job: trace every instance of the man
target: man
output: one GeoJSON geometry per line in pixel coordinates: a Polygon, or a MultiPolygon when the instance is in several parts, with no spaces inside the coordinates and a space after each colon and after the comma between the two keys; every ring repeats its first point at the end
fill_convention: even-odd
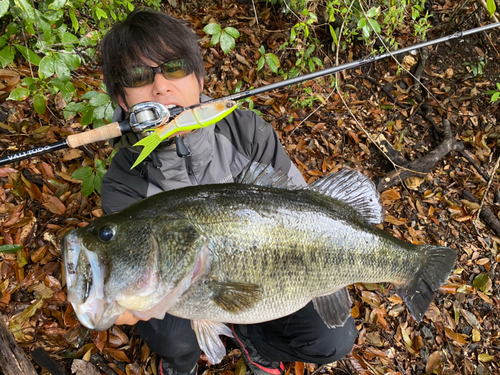
{"type": "MultiPolygon", "coordinates": [[[[106,214],[118,211],[139,200],[162,191],[198,184],[211,184],[231,182],[249,162],[254,160],[274,167],[288,174],[296,185],[305,185],[301,174],[289,159],[272,127],[250,111],[237,110],[215,125],[182,135],[185,145],[192,151],[188,157],[181,158],[176,155],[175,144],[165,141],[143,163],[130,170],[141,150],[131,147],[138,139],[136,134],[130,134],[109,142],[119,149],[103,181],[102,190],[102,207],[106,214]]],[[[201,99],[205,73],[200,50],[194,33],[179,20],[162,13],[142,8],[131,13],[125,21],[114,26],[105,37],[101,47],[103,72],[108,92],[114,102],[118,104],[114,121],[123,119],[132,105],[151,100],[165,105],[185,107],[198,104],[201,99]]],[[[231,325],[235,343],[241,350],[243,356],[254,375],[284,374],[283,362],[301,361],[315,363],[331,363],[345,356],[352,348],[357,332],[352,317],[343,327],[328,329],[311,304],[289,316],[274,321],[251,325],[231,325]]],[[[162,320],[140,321],[128,311],[118,319],[117,324],[135,324],[138,332],[152,350],[160,356],[160,374],[178,375],[185,374],[194,375],[197,371],[197,363],[201,352],[189,321],[168,315],[162,320]]]]}

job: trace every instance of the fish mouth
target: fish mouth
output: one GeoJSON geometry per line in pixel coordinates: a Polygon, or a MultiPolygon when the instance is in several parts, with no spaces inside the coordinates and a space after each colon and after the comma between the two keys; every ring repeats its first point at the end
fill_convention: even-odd
{"type": "Polygon", "coordinates": [[[102,330],[109,328],[114,322],[121,312],[117,311],[110,315],[110,304],[104,300],[104,286],[105,268],[98,258],[98,254],[85,248],[79,239],[76,230],[72,230],[63,236],[62,247],[62,252],[64,271],[67,287],[67,299],[72,304],[76,314],[81,323],[89,329],[102,330]]]}

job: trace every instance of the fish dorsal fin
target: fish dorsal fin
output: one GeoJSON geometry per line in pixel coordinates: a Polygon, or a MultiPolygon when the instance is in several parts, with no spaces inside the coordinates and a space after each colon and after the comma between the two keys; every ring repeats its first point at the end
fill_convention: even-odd
{"type": "Polygon", "coordinates": [[[247,165],[237,177],[236,182],[238,183],[280,188],[292,190],[297,188],[290,177],[280,169],[276,170],[270,165],[261,164],[255,161],[252,161],[247,165]]]}
{"type": "Polygon", "coordinates": [[[355,170],[349,170],[345,169],[333,174],[328,175],[321,179],[316,181],[309,186],[308,189],[321,193],[342,201],[346,203],[353,208],[367,220],[370,224],[378,224],[383,222],[384,214],[384,209],[381,202],[379,193],[377,191],[375,186],[372,181],[361,173],[355,170]]]}

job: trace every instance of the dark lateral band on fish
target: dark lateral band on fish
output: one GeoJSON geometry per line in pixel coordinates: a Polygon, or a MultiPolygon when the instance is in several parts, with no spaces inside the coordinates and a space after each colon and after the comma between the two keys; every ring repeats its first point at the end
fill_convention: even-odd
{"type": "Polygon", "coordinates": [[[218,334],[232,336],[225,323],[251,324],[276,319],[293,313],[311,301],[327,327],[342,326],[349,317],[351,304],[346,286],[355,283],[392,283],[416,321],[421,321],[439,287],[445,283],[454,265],[456,252],[448,247],[409,244],[374,226],[383,221],[384,210],[374,184],[357,170],[343,170],[325,177],[304,188],[295,187],[283,172],[253,162],[244,170],[235,183],[193,186],[159,193],[134,204],[120,212],[96,219],[86,227],[77,229],[65,235],[61,245],[69,298],[81,323],[92,329],[103,330],[109,328],[126,309],[140,318],[163,318],[165,313],[191,320],[201,348],[212,363],[218,363],[226,353],[218,334]]]}

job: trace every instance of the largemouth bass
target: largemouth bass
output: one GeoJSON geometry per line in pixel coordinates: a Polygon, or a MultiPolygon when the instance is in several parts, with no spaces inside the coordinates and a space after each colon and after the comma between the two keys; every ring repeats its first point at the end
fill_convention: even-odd
{"type": "Polygon", "coordinates": [[[297,311],[311,301],[327,326],[332,327],[343,325],[349,316],[351,303],[346,286],[355,283],[392,283],[415,319],[420,322],[433,299],[435,291],[446,281],[456,258],[455,251],[446,247],[409,244],[372,225],[382,221],[384,211],[375,187],[369,179],[355,170],[345,170],[325,177],[305,188],[294,187],[284,174],[253,162],[244,172],[236,183],[195,186],[159,193],[134,204],[121,212],[95,219],[90,225],[67,233],[61,243],[69,299],[81,323],[91,329],[102,330],[109,328],[126,309],[141,318],[163,318],[166,313],[191,320],[201,347],[212,363],[218,363],[226,353],[218,334],[232,335],[225,323],[251,324],[276,319],[297,311]]]}

